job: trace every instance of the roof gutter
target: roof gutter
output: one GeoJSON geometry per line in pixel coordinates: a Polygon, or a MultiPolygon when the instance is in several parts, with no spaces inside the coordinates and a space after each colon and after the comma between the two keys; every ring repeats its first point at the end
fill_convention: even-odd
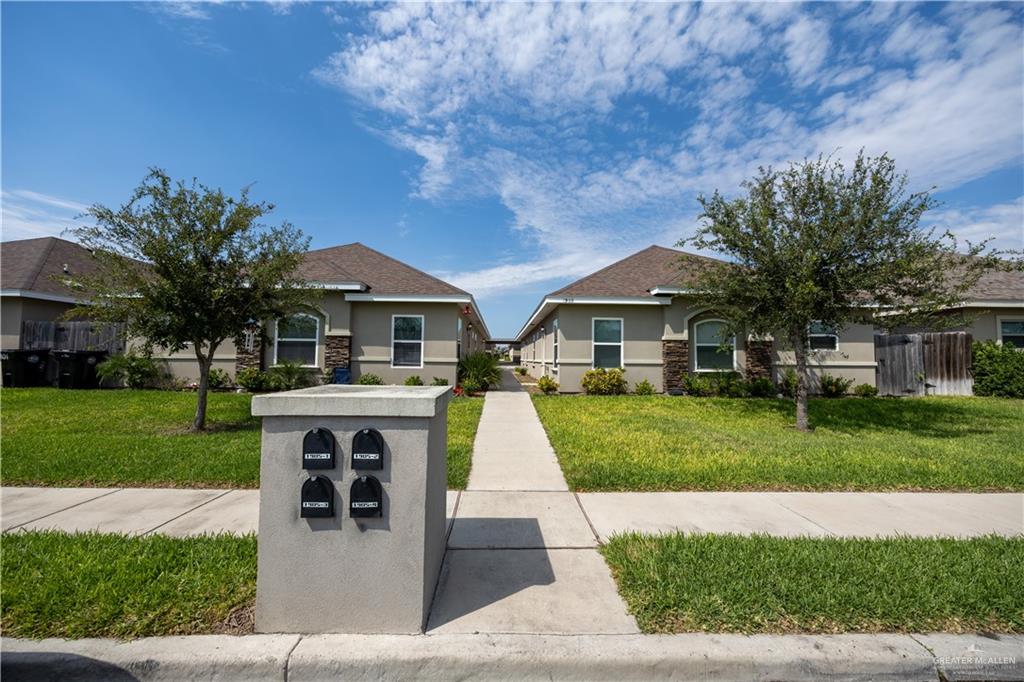
{"type": "Polygon", "coordinates": [[[85,301],[85,299],[81,299],[71,296],[45,293],[19,289],[1,289],[0,296],[5,297],[16,297],[47,301],[73,304],[77,304],[85,301]]]}

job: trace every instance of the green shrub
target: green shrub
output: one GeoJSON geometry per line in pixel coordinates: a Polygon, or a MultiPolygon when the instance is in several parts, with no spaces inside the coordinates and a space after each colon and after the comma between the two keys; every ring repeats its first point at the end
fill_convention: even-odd
{"type": "Polygon", "coordinates": [[[613,369],[597,368],[586,371],[582,381],[582,388],[587,395],[620,395],[628,392],[628,386],[624,374],[626,370],[617,368],[613,369]]]}
{"type": "Polygon", "coordinates": [[[537,385],[539,389],[546,394],[550,394],[558,390],[559,384],[550,377],[546,375],[539,377],[537,385]]]}
{"type": "Polygon", "coordinates": [[[159,362],[153,359],[150,352],[131,349],[127,353],[111,356],[98,365],[96,369],[97,375],[101,380],[124,384],[130,389],[140,389],[157,384],[161,376],[159,362]]]}
{"type": "Polygon", "coordinates": [[[251,392],[263,392],[276,389],[272,377],[268,373],[252,367],[237,371],[235,379],[237,385],[251,392]]]}
{"type": "Polygon", "coordinates": [[[765,377],[757,377],[750,380],[747,384],[747,392],[750,397],[759,398],[769,398],[777,396],[777,388],[769,378],[765,377]]]}
{"type": "Polygon", "coordinates": [[[212,389],[220,389],[232,387],[232,380],[230,376],[225,370],[217,368],[211,368],[208,377],[208,387],[212,389]]]}
{"type": "Polygon", "coordinates": [[[655,391],[653,385],[647,380],[645,379],[634,386],[634,395],[653,395],[655,391]]]}
{"type": "Polygon", "coordinates": [[[521,366],[517,366],[513,369],[517,374],[521,376],[526,376],[527,372],[526,368],[521,366]]]}
{"type": "Polygon", "coordinates": [[[779,392],[788,398],[795,398],[798,378],[797,374],[794,368],[787,368],[784,372],[778,387],[779,392]]]}
{"type": "Polygon", "coordinates": [[[473,392],[486,390],[492,386],[499,384],[501,379],[501,372],[497,357],[485,352],[477,352],[460,359],[458,366],[458,377],[463,386],[467,386],[467,381],[478,388],[473,392]]]}
{"type": "Polygon", "coordinates": [[[298,363],[289,361],[283,361],[273,367],[268,371],[273,389],[284,391],[307,387],[313,384],[314,378],[312,372],[298,363]]]}
{"type": "Polygon", "coordinates": [[[467,394],[472,394],[479,393],[485,390],[485,387],[473,377],[468,377],[462,380],[461,385],[463,392],[467,394]]]}
{"type": "Polygon", "coordinates": [[[433,386],[445,386],[449,385],[448,379],[441,377],[433,377],[431,384],[433,386]]]}
{"type": "Polygon", "coordinates": [[[845,396],[854,382],[853,380],[840,377],[836,377],[828,374],[822,374],[819,380],[821,395],[826,398],[839,398],[845,396]]]}
{"type": "Polygon", "coordinates": [[[713,394],[717,396],[735,398],[747,397],[748,391],[747,384],[737,372],[721,372],[710,375],[710,380],[713,390],[713,394]]]}
{"type": "Polygon", "coordinates": [[[878,393],[878,388],[868,383],[863,383],[856,386],[853,391],[856,396],[864,398],[870,398],[877,397],[878,393]]]}
{"type": "Polygon", "coordinates": [[[707,397],[715,395],[715,388],[707,376],[695,374],[686,374],[682,380],[682,386],[683,390],[687,395],[697,397],[707,397]]]}
{"type": "Polygon", "coordinates": [[[409,386],[423,386],[424,384],[422,378],[418,375],[413,375],[405,379],[404,385],[409,386]]]}
{"type": "Polygon", "coordinates": [[[359,385],[383,385],[384,383],[383,379],[378,375],[370,373],[365,373],[360,375],[356,382],[359,385]]]}
{"type": "Polygon", "coordinates": [[[974,394],[980,396],[990,396],[1010,398],[1024,398],[1024,350],[1018,349],[1006,344],[1001,345],[993,341],[974,342],[972,352],[972,366],[974,378],[974,394]]]}

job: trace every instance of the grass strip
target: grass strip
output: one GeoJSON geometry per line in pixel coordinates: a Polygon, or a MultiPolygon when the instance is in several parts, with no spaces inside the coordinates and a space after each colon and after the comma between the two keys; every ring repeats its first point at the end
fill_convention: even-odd
{"type": "Polygon", "coordinates": [[[935,490],[1024,491],[1024,458],[1019,455],[1024,436],[1024,400],[940,397],[905,399],[811,399],[809,407],[813,433],[798,433],[793,427],[794,407],[791,401],[770,399],[740,399],[629,395],[625,396],[533,396],[533,400],[571,488],[578,491],[717,490],[935,490]]]}
{"type": "Polygon", "coordinates": [[[1024,538],[985,537],[970,539],[898,538],[885,539],[791,538],[756,536],[667,534],[655,536],[633,533],[614,536],[601,550],[611,568],[620,592],[644,633],[713,632],[719,633],[964,632],[1024,633],[1024,538]]]}
{"type": "Polygon", "coordinates": [[[5,636],[33,638],[135,637],[194,634],[242,634],[251,632],[256,578],[256,536],[205,536],[179,539],[162,536],[137,537],[103,534],[70,534],[46,531],[3,534],[2,539],[0,594],[0,618],[5,636]]]}
{"type": "MultiPolygon", "coordinates": [[[[147,390],[64,390],[47,388],[15,389],[0,390],[0,418],[2,422],[3,485],[67,486],[219,487],[254,488],[259,486],[260,419],[250,416],[251,395],[219,392],[209,394],[209,432],[197,434],[187,432],[195,407],[195,393],[147,390]]],[[[452,399],[449,409],[449,487],[464,488],[468,477],[473,443],[484,399],[452,399]]]]}
{"type": "Polygon", "coordinates": [[[449,489],[462,490],[466,488],[471,467],[471,459],[475,437],[482,412],[484,398],[460,397],[450,400],[448,411],[448,445],[447,468],[447,484],[449,489]]]}

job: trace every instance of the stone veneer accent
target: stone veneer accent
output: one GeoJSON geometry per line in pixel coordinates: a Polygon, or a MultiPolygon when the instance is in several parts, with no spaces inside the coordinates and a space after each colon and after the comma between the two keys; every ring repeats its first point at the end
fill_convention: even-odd
{"type": "Polygon", "coordinates": [[[687,340],[663,340],[662,345],[663,373],[663,389],[666,393],[676,390],[681,390],[683,377],[689,373],[689,346],[687,340]]]}
{"type": "Polygon", "coordinates": [[[325,368],[328,372],[332,372],[336,368],[348,368],[350,365],[351,349],[351,336],[342,336],[332,335],[325,337],[325,368]]]}
{"type": "Polygon", "coordinates": [[[245,349],[244,345],[240,344],[236,346],[235,359],[235,372],[236,376],[241,371],[245,369],[252,368],[259,370],[263,369],[262,355],[263,349],[263,331],[261,327],[258,331],[254,340],[253,350],[249,351],[245,349]]]}
{"type": "Polygon", "coordinates": [[[771,341],[759,340],[748,340],[746,348],[746,373],[748,379],[763,377],[766,378],[771,378],[771,349],[772,345],[771,341]]]}

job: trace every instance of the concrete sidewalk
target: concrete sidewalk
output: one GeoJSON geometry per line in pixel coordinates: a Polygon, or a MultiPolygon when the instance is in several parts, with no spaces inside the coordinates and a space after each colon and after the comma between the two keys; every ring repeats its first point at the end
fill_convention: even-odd
{"type": "MultiPolygon", "coordinates": [[[[448,517],[459,517],[449,541],[450,549],[578,549],[595,547],[617,532],[762,533],[779,536],[832,536],[869,537],[893,535],[971,537],[993,533],[1008,536],[1024,535],[1024,494],[1017,493],[675,492],[631,493],[577,493],[542,491],[471,491],[448,491],[448,517]]],[[[5,487],[0,488],[0,525],[3,531],[56,529],[71,532],[93,531],[137,535],[154,533],[183,536],[222,532],[240,534],[257,532],[259,491],[126,488],[51,488],[5,487]]]]}
{"type": "Polygon", "coordinates": [[[412,680],[792,680],[1024,680],[1024,637],[964,635],[711,635],[707,634],[568,636],[516,635],[338,635],[306,636],[280,635],[164,637],[135,640],[0,640],[0,675],[7,680],[212,680],[227,681],[412,680]]]}

